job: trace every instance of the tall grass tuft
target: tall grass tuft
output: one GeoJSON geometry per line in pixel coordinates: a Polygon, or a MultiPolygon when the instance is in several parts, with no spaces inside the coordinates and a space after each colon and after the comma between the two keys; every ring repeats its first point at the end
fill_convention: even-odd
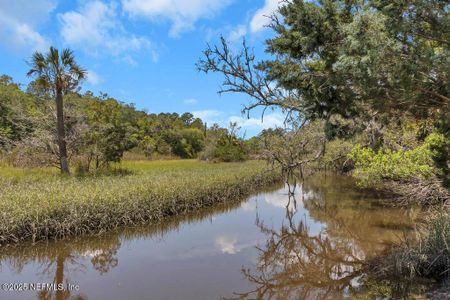
{"type": "Polygon", "coordinates": [[[417,237],[415,241],[408,240],[398,248],[391,249],[386,256],[377,259],[374,263],[375,268],[382,277],[400,277],[415,278],[420,277],[441,280],[449,277],[450,273],[450,213],[444,210],[440,210],[433,213],[428,219],[425,226],[421,229],[417,230],[417,237]]]}
{"type": "Polygon", "coordinates": [[[417,249],[417,254],[420,258],[420,262],[417,268],[420,275],[427,277],[433,277],[438,278],[450,275],[450,214],[446,212],[440,211],[430,219],[427,231],[421,239],[417,249]]]}

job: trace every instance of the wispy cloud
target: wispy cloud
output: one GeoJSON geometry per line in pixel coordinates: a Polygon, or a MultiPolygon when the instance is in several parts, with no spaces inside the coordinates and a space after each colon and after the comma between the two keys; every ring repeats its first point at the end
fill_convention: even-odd
{"type": "Polygon", "coordinates": [[[92,85],[97,85],[102,82],[102,78],[95,72],[91,70],[88,70],[87,77],[86,81],[92,85]]]}
{"type": "Polygon", "coordinates": [[[227,41],[231,43],[231,45],[235,44],[241,41],[242,39],[250,34],[255,34],[264,30],[271,22],[271,16],[277,13],[278,8],[283,5],[285,5],[285,2],[278,0],[265,0],[264,6],[260,8],[251,16],[250,20],[238,25],[232,26],[227,26],[221,30],[212,30],[210,29],[207,33],[207,41],[211,40],[212,34],[217,35],[224,31],[227,32],[226,37],[227,41]]]}
{"type": "Polygon", "coordinates": [[[232,29],[228,36],[227,40],[232,43],[235,43],[241,40],[247,33],[247,26],[243,24],[240,24],[232,29]]]}
{"type": "Polygon", "coordinates": [[[84,2],[76,11],[71,11],[59,14],[59,18],[61,25],[60,35],[66,44],[82,49],[88,54],[98,55],[101,54],[110,54],[114,56],[120,56],[121,60],[133,64],[134,61],[129,52],[137,52],[145,49],[151,52],[151,54],[154,61],[157,54],[153,44],[149,39],[129,33],[124,27],[117,14],[117,4],[113,2],[107,4],[97,0],[95,1],[84,2]]]}
{"type": "Polygon", "coordinates": [[[223,112],[218,110],[201,110],[199,111],[193,111],[192,114],[196,117],[200,118],[204,121],[211,125],[216,123],[223,127],[228,127],[231,122],[236,122],[239,127],[241,128],[240,132],[252,135],[257,133],[264,129],[280,127],[284,126],[285,115],[275,112],[270,114],[266,114],[263,119],[259,118],[248,118],[241,116],[234,115],[228,116],[223,112]]]}
{"type": "Polygon", "coordinates": [[[265,0],[265,2],[264,6],[256,11],[250,22],[250,28],[251,32],[255,33],[260,31],[264,29],[269,23],[270,25],[270,16],[274,14],[277,10],[280,5],[284,5],[285,2],[278,0],[265,0]]]}
{"type": "Polygon", "coordinates": [[[213,16],[225,7],[231,3],[231,0],[158,0],[122,0],[122,5],[125,11],[134,16],[144,17],[154,22],[160,20],[161,18],[169,20],[172,24],[170,31],[170,35],[174,37],[178,36],[181,32],[193,29],[197,20],[201,18],[208,18],[213,16]]]}
{"type": "Polygon", "coordinates": [[[185,99],[183,102],[186,104],[193,105],[198,103],[198,100],[193,98],[188,98],[190,99],[185,99]]]}
{"type": "Polygon", "coordinates": [[[38,32],[37,27],[48,19],[51,12],[55,9],[56,5],[54,1],[46,0],[35,0],[30,6],[30,2],[25,0],[17,0],[13,1],[7,0],[0,0],[0,45],[10,48],[18,49],[22,50],[41,51],[47,50],[50,44],[50,39],[44,36],[38,32]]]}
{"type": "Polygon", "coordinates": [[[192,114],[193,114],[195,118],[199,118],[208,123],[208,124],[219,123],[220,125],[223,115],[224,114],[220,111],[216,110],[203,110],[199,111],[193,111],[192,114]]]}
{"type": "Polygon", "coordinates": [[[266,114],[263,119],[259,118],[247,118],[240,116],[232,116],[229,118],[229,122],[237,122],[238,126],[242,128],[242,130],[250,129],[255,130],[261,130],[270,128],[281,127],[284,125],[284,121],[285,117],[280,113],[275,113],[271,114],[266,114]]]}

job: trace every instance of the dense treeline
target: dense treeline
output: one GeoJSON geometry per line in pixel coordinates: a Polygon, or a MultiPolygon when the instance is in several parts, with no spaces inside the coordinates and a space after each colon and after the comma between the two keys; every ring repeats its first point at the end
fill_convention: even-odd
{"type": "MultiPolygon", "coordinates": [[[[64,94],[64,115],[65,137],[69,161],[81,171],[87,171],[104,167],[111,162],[119,162],[126,151],[131,152],[130,156],[141,158],[169,157],[196,158],[201,152],[201,158],[206,160],[229,161],[245,160],[248,152],[244,141],[239,137],[235,123],[229,128],[222,128],[215,124],[209,128],[202,120],[187,112],[180,115],[176,113],[167,113],[153,114],[138,110],[131,104],[124,103],[103,93],[96,95],[88,91],[83,94],[76,92],[64,94]]],[[[0,79],[0,152],[5,160],[13,165],[26,167],[52,165],[58,166],[59,153],[56,126],[56,107],[51,95],[44,90],[33,80],[24,91],[9,76],[3,75],[0,79]]]]}

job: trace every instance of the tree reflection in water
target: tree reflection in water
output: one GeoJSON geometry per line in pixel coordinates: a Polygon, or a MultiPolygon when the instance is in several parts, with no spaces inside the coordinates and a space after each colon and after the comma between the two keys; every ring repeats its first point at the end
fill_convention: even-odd
{"type": "Polygon", "coordinates": [[[83,262],[86,257],[90,257],[93,268],[101,274],[107,273],[111,269],[118,265],[117,252],[121,245],[118,236],[113,236],[116,238],[86,238],[68,243],[59,242],[57,247],[51,244],[39,244],[26,247],[21,246],[8,248],[2,251],[0,256],[2,262],[7,264],[19,274],[24,267],[31,262],[37,262],[40,270],[37,275],[53,279],[44,283],[52,283],[56,285],[62,284],[65,289],[57,290],[42,290],[37,293],[37,299],[43,300],[56,299],[54,300],[78,299],[76,300],[88,299],[85,295],[76,291],[71,291],[66,288],[68,284],[74,284],[66,274],[74,274],[78,272],[83,272],[87,269],[83,262]]]}
{"type": "Polygon", "coordinates": [[[301,184],[301,196],[312,193],[316,196],[309,199],[302,198],[302,204],[314,219],[318,218],[326,227],[315,234],[298,213],[297,202],[292,187],[288,186],[288,198],[284,222],[279,229],[267,227],[261,219],[256,215],[256,225],[266,236],[265,246],[257,247],[259,254],[255,267],[241,269],[245,278],[254,288],[251,292],[235,293],[236,297],[231,299],[339,299],[346,298],[371,299],[375,298],[388,299],[410,299],[412,293],[422,291],[425,286],[398,278],[381,278],[371,272],[370,263],[374,255],[380,255],[380,249],[385,248],[389,241],[393,242],[396,235],[381,228],[380,224],[384,224],[388,221],[400,230],[411,230],[410,224],[404,219],[394,219],[381,213],[369,207],[364,208],[362,213],[360,207],[351,209],[349,205],[351,198],[343,199],[341,191],[340,196],[327,199],[326,194],[337,194],[333,187],[318,190],[301,184]],[[373,230],[381,235],[374,236],[373,230]]]}
{"type": "Polygon", "coordinates": [[[323,233],[312,235],[308,227],[303,220],[295,221],[297,201],[291,192],[286,209],[286,223],[278,230],[268,227],[257,217],[256,224],[263,233],[268,236],[264,247],[258,249],[260,253],[256,270],[242,269],[244,276],[257,287],[249,292],[237,294],[236,299],[327,299],[338,294],[347,294],[351,290],[358,288],[357,278],[362,275],[363,255],[355,246],[344,241],[332,239],[323,233]]]}
{"type": "MultiPolygon", "coordinates": [[[[2,247],[0,254],[0,272],[6,265],[20,275],[26,265],[37,264],[37,275],[47,279],[42,282],[67,285],[69,283],[77,284],[70,280],[70,276],[87,270],[89,259],[92,266],[101,276],[117,266],[119,262],[118,253],[122,240],[142,239],[163,237],[169,232],[179,229],[182,224],[199,222],[221,213],[225,213],[239,207],[241,203],[238,198],[235,202],[227,203],[213,207],[207,208],[153,225],[130,228],[124,228],[120,231],[102,235],[88,237],[84,236],[66,240],[46,243],[42,242],[36,244],[24,243],[14,246],[2,247]]],[[[74,291],[42,291],[36,294],[38,299],[46,300],[51,299],[59,300],[72,299],[87,299],[87,295],[74,291]]]]}
{"type": "MultiPolygon", "coordinates": [[[[378,207],[369,200],[374,198],[370,195],[365,196],[355,191],[353,183],[342,177],[321,177],[289,188],[286,198],[277,198],[277,205],[282,202],[285,207],[282,226],[278,227],[269,227],[256,214],[256,225],[265,236],[263,244],[259,249],[256,266],[244,269],[243,273],[252,286],[253,290],[236,295],[236,299],[338,299],[343,298],[362,299],[381,299],[402,298],[410,299],[410,287],[416,285],[409,282],[400,282],[385,278],[379,278],[374,274],[369,274],[367,262],[399,237],[403,231],[413,230],[417,213],[413,211],[402,212],[391,208],[387,209],[378,207]],[[302,219],[307,211],[308,218],[302,219]]],[[[239,209],[241,202],[235,201],[230,203],[199,210],[193,213],[169,219],[159,224],[134,228],[126,228],[103,235],[92,237],[82,237],[53,243],[23,244],[12,247],[3,247],[0,252],[0,268],[7,264],[19,274],[29,264],[34,271],[36,266],[41,278],[46,278],[43,282],[64,283],[77,283],[70,280],[81,272],[94,268],[99,275],[103,275],[118,266],[120,256],[119,249],[121,242],[130,240],[164,238],[167,233],[176,231],[182,226],[204,222],[208,224],[213,217],[239,209]]],[[[58,291],[56,292],[42,292],[37,295],[37,299],[86,299],[86,296],[78,291],[58,291]]],[[[277,190],[270,189],[267,194],[274,198],[279,196],[279,187],[273,187],[277,190]]],[[[254,228],[251,224],[249,230],[254,234],[254,228]]],[[[233,216],[228,222],[236,222],[233,216]]],[[[273,210],[274,215],[278,216],[278,211],[273,210]]],[[[88,273],[88,277],[98,277],[88,273]]],[[[85,287],[85,291],[89,291],[91,287],[85,287]]],[[[228,278],[223,277],[224,285],[228,278]]],[[[135,276],[141,276],[138,270],[135,276]]],[[[155,296],[151,290],[149,296],[155,296]]],[[[247,212],[243,216],[247,218],[247,212]]]]}

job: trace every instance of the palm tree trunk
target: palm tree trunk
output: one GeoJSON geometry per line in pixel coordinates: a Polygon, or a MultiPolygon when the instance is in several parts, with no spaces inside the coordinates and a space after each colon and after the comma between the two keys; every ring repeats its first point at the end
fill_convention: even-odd
{"type": "Polygon", "coordinates": [[[57,128],[58,142],[59,150],[60,168],[62,174],[69,174],[69,168],[67,154],[67,150],[65,138],[64,118],[63,109],[63,97],[61,89],[58,89],[56,95],[56,99],[57,121],[57,128]]]}

